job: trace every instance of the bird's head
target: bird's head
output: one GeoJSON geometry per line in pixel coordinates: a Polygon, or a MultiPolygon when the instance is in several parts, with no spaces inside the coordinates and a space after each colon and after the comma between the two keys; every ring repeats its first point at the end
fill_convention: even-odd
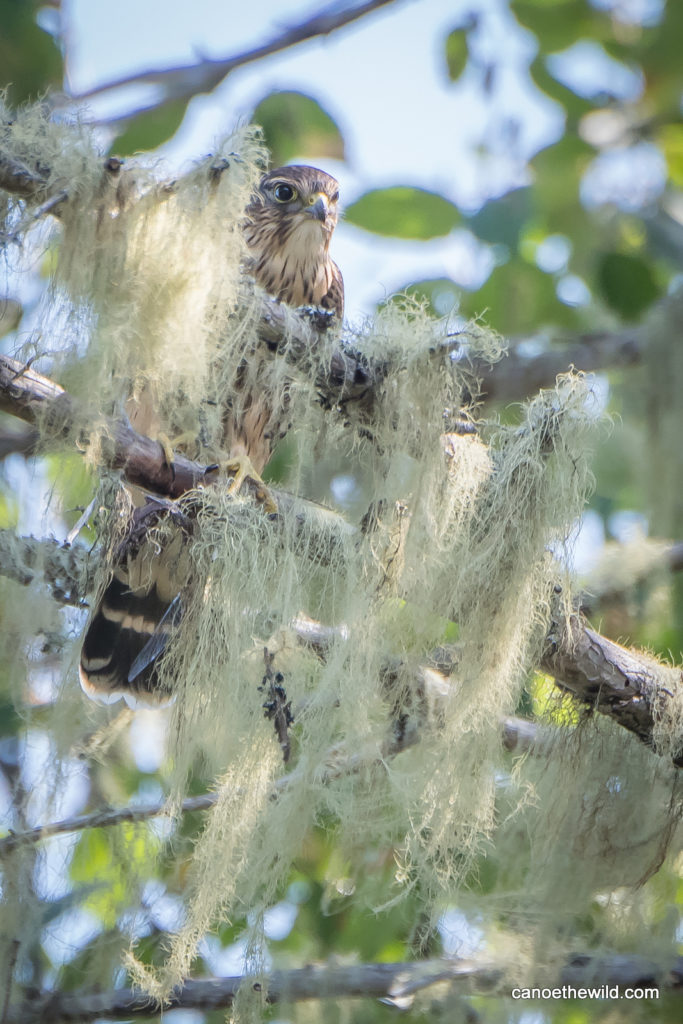
{"type": "Polygon", "coordinates": [[[317,168],[301,165],[294,165],[275,169],[262,177],[257,192],[246,211],[248,220],[254,227],[269,225],[276,230],[281,246],[294,235],[305,234],[313,245],[317,241],[327,245],[338,219],[339,184],[332,176],[317,168]]]}

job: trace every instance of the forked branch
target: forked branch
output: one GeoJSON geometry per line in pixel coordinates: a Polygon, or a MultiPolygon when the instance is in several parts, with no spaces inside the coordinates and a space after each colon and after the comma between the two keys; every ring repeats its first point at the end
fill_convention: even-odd
{"type": "MultiPolygon", "coordinates": [[[[653,746],[657,720],[680,705],[680,689],[683,684],[680,670],[669,670],[664,683],[657,671],[655,662],[618,645],[594,632],[577,615],[569,629],[558,631],[546,653],[541,667],[586,704],[611,717],[649,746],[653,746]]],[[[210,483],[211,468],[178,455],[171,469],[160,444],[134,431],[126,421],[112,419],[107,424],[106,443],[102,445],[102,463],[110,468],[122,470],[127,481],[175,499],[200,484],[210,483]]],[[[61,442],[64,437],[77,435],[83,444],[88,444],[88,425],[79,406],[63,389],[50,380],[9,357],[0,356],[0,409],[11,412],[32,425],[40,424],[45,441],[61,442]]],[[[310,541],[318,534],[321,545],[316,557],[329,559],[336,544],[356,531],[343,517],[314,503],[295,498],[286,492],[274,491],[283,512],[293,511],[310,541]]],[[[683,750],[672,750],[675,765],[683,768],[683,750]]]]}

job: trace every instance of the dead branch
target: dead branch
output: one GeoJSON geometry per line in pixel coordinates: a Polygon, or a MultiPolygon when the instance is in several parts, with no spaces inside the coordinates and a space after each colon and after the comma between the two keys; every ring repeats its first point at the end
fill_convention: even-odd
{"type": "MultiPolygon", "coordinates": [[[[13,831],[0,839],[0,860],[21,846],[34,845],[56,835],[83,831],[88,829],[114,827],[123,822],[139,822],[170,813],[167,801],[160,800],[153,803],[98,811],[61,820],[21,831],[13,831]]],[[[534,749],[541,750],[543,745],[543,731],[529,721],[516,718],[505,718],[501,724],[503,743],[507,750],[520,753],[534,749]]],[[[371,759],[360,755],[343,756],[336,747],[330,754],[326,770],[321,777],[323,783],[344,774],[354,774],[371,763],[371,759]]],[[[414,730],[398,739],[391,737],[384,745],[378,758],[375,754],[374,761],[381,768],[385,758],[394,756],[419,741],[419,730],[414,730]]],[[[185,799],[179,806],[178,813],[188,813],[207,810],[214,806],[219,796],[219,792],[211,792],[185,799]]],[[[275,796],[290,784],[295,772],[280,778],[274,785],[275,796]]]]}

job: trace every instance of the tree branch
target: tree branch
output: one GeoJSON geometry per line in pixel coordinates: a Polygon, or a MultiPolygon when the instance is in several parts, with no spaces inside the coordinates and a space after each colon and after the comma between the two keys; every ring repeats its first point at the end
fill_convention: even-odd
{"type": "MultiPolygon", "coordinates": [[[[591,630],[581,618],[575,617],[570,628],[554,639],[541,667],[585,703],[610,716],[648,745],[652,745],[656,719],[674,705],[675,695],[662,683],[655,670],[656,663],[615,644],[591,630]]],[[[108,420],[106,442],[102,447],[102,463],[112,469],[120,469],[128,481],[145,489],[175,498],[198,485],[211,483],[211,468],[177,455],[172,471],[158,442],[137,433],[123,420],[108,420]]],[[[31,368],[5,356],[0,356],[0,408],[14,413],[31,424],[41,423],[43,435],[57,440],[74,433],[74,425],[80,423],[79,440],[87,444],[88,428],[83,412],[63,389],[31,368]]],[[[317,558],[329,558],[338,543],[355,530],[344,518],[323,507],[274,489],[281,511],[294,513],[301,529],[312,538],[317,558]],[[328,529],[333,521],[336,529],[328,529]]],[[[267,302],[267,316],[264,320],[264,329],[280,337],[284,318],[292,316],[276,304],[267,302]]],[[[355,357],[342,354],[334,384],[342,382],[337,394],[344,394],[349,368],[357,365],[355,357]]],[[[677,690],[683,684],[679,670],[669,681],[677,690]]],[[[674,763],[683,767],[683,751],[674,751],[674,763]]],[[[360,396],[368,386],[366,376],[359,385],[360,396]]],[[[309,329],[304,319],[300,321],[302,332],[309,329]]],[[[294,345],[292,359],[298,357],[294,345]]]]}
{"type": "MultiPolygon", "coordinates": [[[[113,810],[105,810],[78,816],[19,832],[11,832],[0,840],[0,859],[21,846],[35,844],[56,835],[72,832],[77,832],[92,828],[111,827],[124,822],[142,822],[169,812],[165,799],[154,803],[135,806],[128,806],[113,810]]],[[[180,806],[181,813],[187,813],[206,810],[213,806],[218,798],[218,793],[212,792],[185,799],[180,806]]]]}
{"type": "MultiPolygon", "coordinates": [[[[56,835],[83,831],[88,829],[114,827],[123,822],[140,822],[169,813],[167,800],[160,800],[153,803],[99,811],[88,814],[80,815],[21,831],[12,831],[0,839],[0,860],[21,846],[34,845],[56,835]]],[[[538,727],[526,720],[508,717],[501,724],[503,744],[507,750],[519,753],[536,748],[540,749],[538,727]]],[[[360,755],[339,756],[339,750],[335,748],[330,757],[330,765],[322,780],[339,777],[343,773],[354,774],[369,762],[360,755]]],[[[419,731],[415,731],[398,739],[391,738],[384,746],[377,764],[382,764],[385,758],[394,756],[419,741],[419,731]]],[[[181,814],[207,810],[214,806],[219,795],[216,791],[185,799],[178,807],[181,814]]],[[[294,773],[281,777],[275,784],[275,794],[289,785],[294,773]]]]}
{"type": "Polygon", "coordinates": [[[86,595],[92,587],[93,573],[88,571],[88,566],[82,549],[63,544],[53,538],[37,539],[30,537],[19,537],[10,529],[0,529],[0,575],[27,587],[36,580],[47,583],[55,600],[61,604],[80,607],[84,604],[86,595]]]}
{"type": "MultiPolygon", "coordinates": [[[[272,971],[270,975],[189,980],[166,1001],[165,1010],[180,1008],[207,1011],[230,1008],[240,986],[249,985],[254,993],[261,993],[267,1005],[282,1002],[294,1003],[312,1000],[363,998],[397,1000],[408,997],[439,983],[449,983],[451,990],[488,995],[509,995],[510,982],[506,980],[507,963],[443,958],[399,963],[316,964],[297,969],[272,971]]],[[[156,1016],[160,1008],[150,997],[129,988],[106,992],[78,993],[45,992],[32,995],[30,1001],[10,1009],[6,1024],[62,1024],[93,1021],[99,1018],[114,1020],[156,1016]]],[[[545,987],[565,989],[563,998],[577,998],[577,988],[608,986],[651,988],[683,993],[683,956],[666,965],[658,965],[642,956],[578,954],[559,969],[557,984],[543,982],[545,987]]]]}
{"type": "MultiPolygon", "coordinates": [[[[246,980],[255,993],[264,993],[265,1003],[294,1002],[331,998],[399,998],[424,989],[438,982],[448,981],[481,991],[488,992],[502,974],[499,969],[462,960],[436,960],[396,963],[371,963],[346,966],[334,965],[311,965],[298,969],[274,971],[269,975],[246,980]]],[[[8,1014],[7,1024],[54,1024],[72,1021],[91,1021],[101,1017],[113,1020],[156,1016],[159,1011],[158,1005],[146,995],[126,989],[101,993],[77,994],[44,993],[8,1014]]],[[[165,1009],[183,1008],[207,1011],[231,1006],[237,991],[245,982],[245,978],[238,976],[229,978],[210,978],[187,981],[165,1004],[165,1009]]]]}
{"type": "Polygon", "coordinates": [[[210,92],[229,74],[239,68],[319,36],[326,36],[397,0],[368,0],[356,6],[342,7],[337,2],[323,9],[302,23],[289,27],[261,45],[226,58],[215,60],[205,59],[196,63],[172,68],[157,68],[106,82],[72,98],[77,101],[83,101],[113,90],[136,85],[154,85],[164,90],[164,101],[188,99],[198,94],[210,92]]]}
{"type": "Polygon", "coordinates": [[[598,332],[576,336],[563,346],[556,345],[539,353],[527,355],[524,350],[529,343],[527,339],[511,347],[506,358],[500,362],[491,366],[484,364],[475,366],[479,374],[481,385],[481,397],[488,401],[495,401],[503,404],[522,400],[542,388],[552,386],[558,374],[565,372],[572,366],[578,366],[582,371],[589,372],[638,365],[643,361],[647,343],[644,331],[638,327],[617,332],[598,332]]]}
{"type": "MultiPolygon", "coordinates": [[[[592,630],[581,616],[576,615],[552,638],[541,663],[542,670],[553,676],[561,687],[570,691],[581,701],[597,711],[610,717],[648,746],[652,746],[656,721],[680,698],[680,689],[683,685],[683,673],[680,668],[671,668],[659,665],[654,658],[629,650],[592,630]],[[668,677],[666,681],[672,690],[663,681],[664,671],[668,677]]],[[[673,762],[678,767],[683,767],[683,747],[673,751],[673,762]]]]}

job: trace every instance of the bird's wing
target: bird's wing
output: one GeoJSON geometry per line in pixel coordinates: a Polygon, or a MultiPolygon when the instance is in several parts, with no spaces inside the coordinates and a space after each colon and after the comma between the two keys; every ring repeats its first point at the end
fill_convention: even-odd
{"type": "Polygon", "coordinates": [[[344,307],[344,283],[342,274],[339,268],[335,262],[330,259],[331,271],[331,282],[328,290],[321,304],[325,309],[333,309],[340,321],[343,317],[344,307]]]}
{"type": "Polygon", "coordinates": [[[165,515],[165,530],[154,529],[162,515],[163,504],[156,502],[136,511],[128,536],[119,547],[114,571],[102,594],[85,634],[80,656],[79,675],[82,688],[93,699],[102,703],[110,703],[122,698],[156,706],[167,703],[173,697],[158,676],[159,659],[180,619],[181,606],[178,597],[189,576],[186,533],[174,520],[172,513],[165,515]]]}

